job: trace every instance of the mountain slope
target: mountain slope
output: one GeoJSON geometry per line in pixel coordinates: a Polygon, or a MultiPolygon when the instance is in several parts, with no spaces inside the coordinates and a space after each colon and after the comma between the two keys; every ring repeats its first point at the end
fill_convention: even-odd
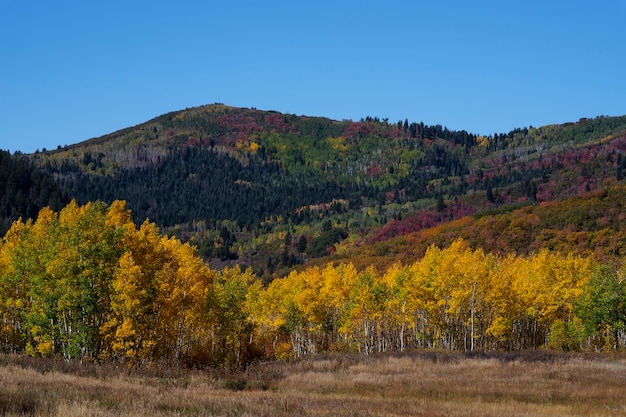
{"type": "Polygon", "coordinates": [[[214,264],[234,261],[251,266],[261,275],[279,274],[300,263],[340,251],[347,254],[351,247],[378,247],[382,254],[381,241],[399,242],[397,236],[414,233],[487,210],[561,200],[621,183],[626,165],[626,117],[599,117],[568,124],[526,128],[487,137],[407,121],[394,123],[369,117],[357,122],[299,116],[219,105],[211,105],[169,113],[128,129],[58,150],[30,155],[33,162],[47,175],[52,176],[63,191],[79,202],[126,199],[138,224],[148,217],[168,232],[195,243],[205,257],[213,259],[214,264]]]}
{"type": "Polygon", "coordinates": [[[620,258],[626,255],[626,191],[626,185],[617,185],[606,189],[588,192],[559,201],[540,203],[512,204],[474,214],[415,231],[397,234],[377,241],[373,239],[365,244],[355,246],[339,246],[338,254],[328,259],[336,263],[348,261],[360,268],[375,265],[382,270],[396,262],[408,263],[421,258],[431,245],[445,249],[460,237],[474,248],[481,248],[487,252],[502,255],[510,254],[529,255],[542,249],[591,257],[604,262],[620,258]]]}
{"type": "Polygon", "coordinates": [[[49,206],[57,210],[68,202],[67,197],[54,182],[51,177],[41,173],[26,157],[20,154],[11,155],[8,151],[0,151],[0,235],[4,235],[14,221],[20,218],[26,219],[35,217],[43,206],[49,206]]]}

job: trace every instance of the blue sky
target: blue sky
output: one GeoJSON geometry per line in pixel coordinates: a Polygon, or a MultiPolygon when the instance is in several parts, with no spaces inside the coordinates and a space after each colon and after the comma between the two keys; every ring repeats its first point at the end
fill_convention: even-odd
{"type": "Polygon", "coordinates": [[[371,1],[177,1],[34,1],[0,0],[0,149],[26,152],[76,143],[140,123],[167,112],[215,102],[302,115],[358,120],[367,116],[436,124],[486,135],[522,127],[575,121],[582,117],[626,115],[626,0],[582,1],[371,1]]]}

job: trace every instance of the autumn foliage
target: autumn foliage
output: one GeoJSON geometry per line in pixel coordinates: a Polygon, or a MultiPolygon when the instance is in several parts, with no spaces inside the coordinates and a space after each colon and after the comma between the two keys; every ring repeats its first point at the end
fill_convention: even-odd
{"type": "Polygon", "coordinates": [[[584,257],[543,250],[527,255],[493,255],[458,239],[446,248],[429,247],[423,257],[409,264],[396,263],[382,272],[373,265],[358,271],[351,263],[299,270],[265,285],[249,270],[234,268],[217,271],[205,264],[192,246],[161,234],[155,225],[147,221],[137,228],[123,202],[117,201],[110,205],[95,202],[80,206],[73,202],[57,213],[47,208],[40,211],[37,221],[15,222],[0,244],[0,348],[5,352],[140,363],[158,360],[195,366],[224,364],[240,366],[256,358],[299,356],[332,350],[355,351],[365,354],[433,347],[455,350],[531,349],[546,348],[577,350],[621,347],[626,331],[626,282],[619,268],[584,257]]]}
{"type": "Polygon", "coordinates": [[[146,222],[136,229],[123,202],[116,201],[109,207],[101,203],[90,203],[80,207],[73,202],[58,213],[43,209],[35,222],[15,222],[3,241],[0,254],[2,273],[0,284],[2,317],[2,347],[3,351],[48,355],[61,355],[66,358],[86,357],[97,358],[114,358],[135,361],[151,360],[157,358],[177,361],[184,360],[197,346],[210,346],[212,342],[207,320],[206,304],[216,273],[204,265],[191,246],[161,235],[153,224],[146,222]]]}

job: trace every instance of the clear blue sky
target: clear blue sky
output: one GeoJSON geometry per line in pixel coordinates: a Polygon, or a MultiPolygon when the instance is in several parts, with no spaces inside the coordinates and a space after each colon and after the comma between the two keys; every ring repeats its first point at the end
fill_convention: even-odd
{"type": "Polygon", "coordinates": [[[0,0],[0,149],[26,152],[72,144],[140,123],[167,112],[214,102],[288,113],[356,120],[368,116],[445,125],[452,129],[487,135],[520,127],[575,121],[582,117],[626,115],[626,0],[574,1],[547,0],[511,1],[236,1],[42,1],[0,0]]]}

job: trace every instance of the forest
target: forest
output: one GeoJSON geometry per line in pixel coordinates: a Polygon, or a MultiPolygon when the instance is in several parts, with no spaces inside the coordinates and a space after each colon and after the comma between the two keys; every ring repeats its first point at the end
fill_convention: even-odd
{"type": "Polygon", "coordinates": [[[14,221],[20,218],[35,218],[42,207],[49,206],[56,210],[60,209],[68,202],[67,195],[60,189],[51,176],[41,172],[35,167],[27,156],[19,154],[12,155],[8,152],[0,150],[0,235],[4,235],[14,221]]]}
{"type": "Polygon", "coordinates": [[[160,233],[156,224],[146,221],[137,228],[124,202],[77,204],[74,200],[58,212],[44,207],[35,220],[15,221],[0,244],[0,312],[2,319],[0,346],[3,352],[100,361],[119,361],[137,364],[159,361],[193,367],[223,364],[241,366],[261,358],[287,358],[332,351],[359,352],[366,355],[379,352],[401,352],[429,346],[457,351],[539,349],[575,350],[618,349],[626,342],[626,282],[622,264],[598,261],[591,257],[541,250],[529,255],[495,255],[473,247],[460,238],[444,249],[431,245],[422,258],[406,264],[396,263],[381,271],[374,264],[360,270],[350,263],[304,268],[266,284],[250,270],[237,267],[215,270],[203,261],[193,246],[160,233]]]}
{"type": "MultiPolygon", "coordinates": [[[[565,124],[513,129],[509,132],[483,136],[407,120],[392,123],[385,119],[366,117],[358,121],[339,121],[213,104],[165,114],[140,125],[70,146],[27,156],[31,167],[58,187],[63,205],[74,199],[79,203],[125,200],[137,225],[147,218],[158,225],[163,232],[195,246],[203,258],[215,265],[241,265],[267,280],[289,273],[292,267],[344,251],[383,243],[473,215],[528,205],[534,207],[622,184],[626,165],[626,117],[598,117],[565,124]]],[[[34,218],[32,208],[28,214],[15,212],[25,218],[34,218]]],[[[15,216],[6,220],[8,229],[15,216]]]]}
{"type": "Polygon", "coordinates": [[[192,367],[225,365],[239,367],[263,358],[290,358],[337,351],[370,354],[432,348],[463,352],[539,349],[574,351],[621,350],[626,342],[625,217],[626,187],[626,117],[598,117],[565,124],[523,128],[486,136],[406,120],[393,123],[376,117],[339,121],[213,104],[165,114],[142,124],[74,145],[28,155],[0,153],[0,213],[3,237],[0,243],[0,351],[38,356],[136,364],[161,362],[192,367]]]}

